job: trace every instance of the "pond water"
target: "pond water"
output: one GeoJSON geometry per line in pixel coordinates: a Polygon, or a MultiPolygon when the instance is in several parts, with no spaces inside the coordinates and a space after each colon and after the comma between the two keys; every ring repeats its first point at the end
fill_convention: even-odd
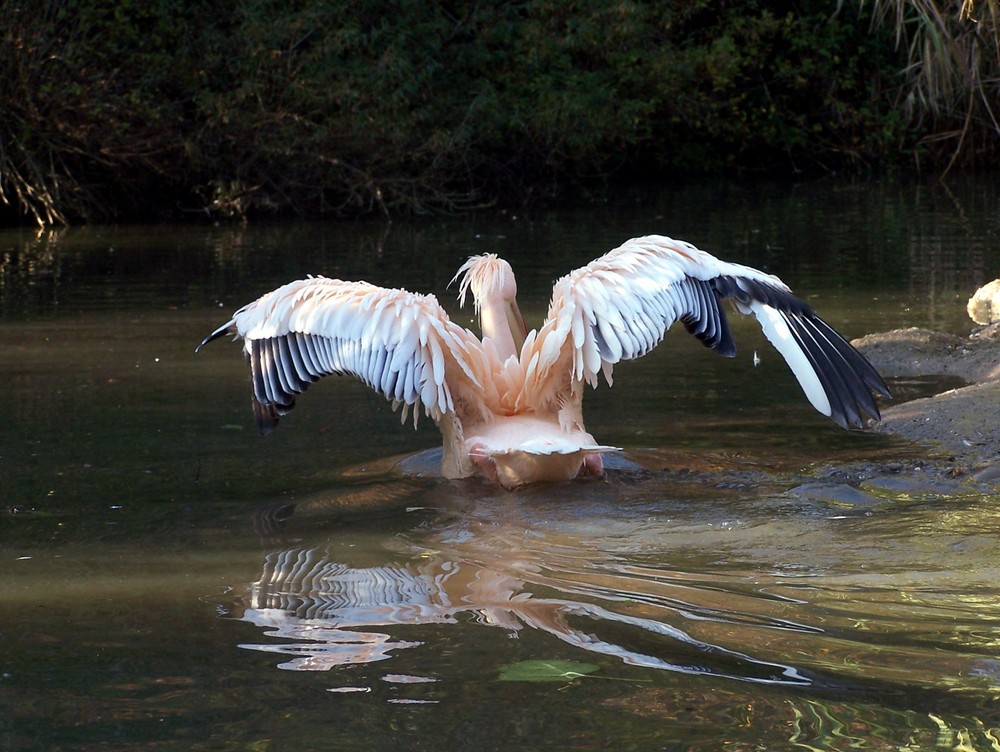
{"type": "MultiPolygon", "coordinates": [[[[316,384],[275,432],[263,439],[254,430],[241,348],[222,339],[195,356],[193,347],[241,305],[283,282],[314,272],[435,293],[461,323],[473,324],[446,285],[466,255],[497,250],[514,264],[525,318],[539,321],[553,280],[633,236],[655,232],[686,239],[720,256],[776,272],[847,337],[910,324],[966,333],[965,300],[978,285],[1000,275],[1000,196],[994,183],[969,179],[952,184],[703,184],[665,189],[579,210],[358,223],[91,227],[39,234],[27,229],[0,232],[0,373],[5,405],[0,431],[0,748],[15,750],[861,749],[1000,749],[1000,495],[962,480],[919,479],[930,451],[883,435],[843,431],[812,410],[752,322],[733,320],[739,354],[733,361],[715,357],[677,327],[650,356],[616,369],[616,386],[587,393],[587,425],[598,441],[626,448],[604,479],[503,492],[473,480],[454,482],[434,477],[437,432],[429,420],[405,429],[381,398],[347,378],[316,384]]],[[[929,385],[896,381],[897,398],[916,396],[929,385]]]]}

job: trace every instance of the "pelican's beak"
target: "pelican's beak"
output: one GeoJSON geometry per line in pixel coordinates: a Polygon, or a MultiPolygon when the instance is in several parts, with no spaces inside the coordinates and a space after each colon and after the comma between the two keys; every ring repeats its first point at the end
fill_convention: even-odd
{"type": "Polygon", "coordinates": [[[507,322],[515,344],[515,353],[519,354],[527,336],[527,329],[515,299],[505,303],[505,311],[507,322]]]}

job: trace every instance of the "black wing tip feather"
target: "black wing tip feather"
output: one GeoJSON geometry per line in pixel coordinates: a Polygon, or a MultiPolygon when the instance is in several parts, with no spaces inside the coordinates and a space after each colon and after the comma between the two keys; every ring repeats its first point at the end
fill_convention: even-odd
{"type": "MultiPolygon", "coordinates": [[[[303,393],[313,383],[326,375],[342,373],[336,366],[337,358],[332,358],[328,346],[321,343],[325,338],[300,332],[290,332],[274,337],[247,340],[248,344],[245,354],[250,371],[251,405],[257,426],[262,435],[266,435],[275,429],[281,417],[288,414],[295,407],[295,395],[303,393]]],[[[197,353],[207,344],[232,330],[234,322],[230,321],[207,336],[196,348],[197,353]]]]}
{"type": "Polygon", "coordinates": [[[729,274],[713,278],[710,282],[717,295],[722,298],[732,298],[738,302],[745,303],[755,300],[770,306],[782,312],[809,317],[817,317],[810,305],[784,288],[775,286],[766,282],[747,277],[736,277],[729,274]]]}
{"type": "Polygon", "coordinates": [[[211,342],[227,333],[232,328],[232,322],[227,322],[226,324],[220,327],[204,338],[196,348],[194,353],[198,353],[206,345],[211,342]]]}
{"type": "MultiPolygon", "coordinates": [[[[251,352],[247,353],[247,360],[251,370],[251,401],[257,427],[262,435],[267,435],[276,427],[280,417],[288,413],[294,406],[294,398],[289,394],[282,394],[287,400],[287,404],[277,404],[268,398],[262,381],[266,376],[261,370],[260,350],[262,345],[260,340],[253,340],[251,347],[251,352]]],[[[232,329],[233,323],[231,321],[209,334],[195,349],[196,354],[209,343],[221,337],[232,329]]]]}
{"type": "Polygon", "coordinates": [[[864,428],[868,420],[879,421],[882,415],[872,392],[891,397],[888,387],[873,365],[831,326],[810,310],[808,314],[780,311],[794,337],[811,364],[829,400],[831,411],[830,418],[843,428],[864,428]]]}
{"type": "Polygon", "coordinates": [[[261,435],[265,436],[272,432],[277,426],[280,417],[287,414],[294,406],[294,399],[290,405],[284,406],[261,403],[254,394],[252,397],[252,407],[256,424],[261,435]]]}
{"type": "Polygon", "coordinates": [[[707,347],[724,357],[735,357],[737,349],[725,312],[720,305],[721,295],[715,285],[713,279],[709,281],[690,279],[689,283],[694,286],[694,291],[702,305],[701,316],[694,315],[682,317],[681,320],[689,334],[693,335],[707,347]]]}
{"type": "Polygon", "coordinates": [[[778,311],[785,320],[797,342],[811,364],[830,403],[831,419],[843,428],[864,428],[867,419],[880,420],[881,414],[872,392],[891,398],[890,392],[884,380],[871,363],[832,327],[815,313],[809,304],[784,289],[770,285],[762,281],[725,275],[711,280],[712,288],[719,298],[730,297],[741,303],[749,303],[752,299],[761,302],[778,311]]]}
{"type": "Polygon", "coordinates": [[[277,337],[250,340],[250,346],[246,356],[251,373],[251,390],[252,406],[257,426],[263,436],[269,433],[276,427],[280,417],[288,414],[295,407],[295,395],[305,392],[310,385],[325,375],[339,372],[319,362],[323,360],[315,350],[314,336],[291,332],[277,337]]]}

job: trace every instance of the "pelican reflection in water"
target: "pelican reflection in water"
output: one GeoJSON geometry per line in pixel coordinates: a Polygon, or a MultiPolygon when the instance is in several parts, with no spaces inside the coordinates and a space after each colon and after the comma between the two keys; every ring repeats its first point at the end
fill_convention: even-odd
{"type": "Polygon", "coordinates": [[[500,495],[482,498],[458,516],[447,504],[439,515],[409,531],[392,533],[381,542],[391,553],[344,547],[340,536],[319,544],[286,546],[266,553],[259,578],[237,599],[241,607],[233,616],[264,629],[269,641],[242,643],[240,647],[282,655],[281,669],[315,672],[391,660],[406,667],[423,660],[412,651],[436,651],[424,643],[445,639],[442,630],[491,628],[515,637],[537,631],[587,655],[599,655],[634,666],[702,676],[707,674],[769,684],[811,685],[811,673],[779,659],[769,645],[770,635],[797,632],[807,635],[819,631],[769,613],[771,603],[718,587],[698,588],[688,575],[643,565],[599,550],[599,541],[609,538],[629,548],[646,549],[663,538],[664,528],[650,518],[651,511],[641,505],[613,505],[616,512],[592,529],[592,521],[607,512],[606,501],[584,501],[587,512],[579,517],[567,505],[532,497],[543,509],[530,502],[511,509],[500,495]],[[731,631],[748,619],[762,636],[760,645],[732,645],[731,631]]]}
{"type": "Polygon", "coordinates": [[[403,419],[422,410],[438,424],[443,436],[442,475],[458,479],[478,474],[508,489],[539,481],[558,481],[603,473],[602,453],[616,448],[599,444],[583,425],[582,402],[585,383],[595,387],[601,374],[610,386],[614,365],[643,356],[656,346],[673,323],[680,321],[691,334],[720,355],[731,357],[737,352],[721,301],[727,298],[741,314],[753,315],[791,369],[812,406],[844,427],[861,427],[867,418],[880,418],[873,391],[888,396],[887,386],[877,372],[855,349],[774,276],[743,265],[725,262],[687,243],[660,236],[629,239],[627,243],[556,281],[546,319],[538,330],[527,331],[516,302],[517,285],[510,264],[491,253],[472,257],[457,272],[461,304],[471,292],[479,318],[482,338],[451,321],[434,296],[315,276],[289,283],[242,308],[198,347],[230,331],[242,338],[252,377],[253,408],[260,431],[267,433],[294,405],[295,396],[321,377],[332,374],[353,374],[402,409],[403,419]]]}
{"type": "MultiPolygon", "coordinates": [[[[636,483],[525,488],[516,496],[487,486],[474,498],[448,482],[410,480],[409,504],[421,507],[373,524],[370,518],[318,534],[311,518],[291,522],[294,538],[265,549],[252,571],[242,570],[219,604],[228,616],[258,628],[232,630],[242,649],[267,652],[283,670],[332,672],[312,684],[397,697],[381,687],[402,676],[438,682],[434,697],[456,699],[473,683],[490,682],[523,658],[597,664],[597,675],[620,678],[686,688],[698,696],[728,690],[717,679],[809,690],[798,698],[808,703],[823,693],[869,705],[884,697],[921,698],[932,711],[959,689],[994,695],[1000,674],[992,653],[983,650],[999,612],[995,599],[976,597],[996,579],[989,546],[956,550],[976,515],[986,540],[991,529],[980,508],[963,510],[958,534],[941,535],[941,505],[925,504],[923,513],[870,487],[871,494],[838,495],[838,481],[808,482],[789,490],[708,486],[699,478],[649,476],[636,483]],[[956,577],[955,556],[972,569],[956,577]]],[[[394,494],[397,483],[386,481],[369,492],[394,494]]],[[[309,501],[321,515],[327,492],[309,501]]]]}

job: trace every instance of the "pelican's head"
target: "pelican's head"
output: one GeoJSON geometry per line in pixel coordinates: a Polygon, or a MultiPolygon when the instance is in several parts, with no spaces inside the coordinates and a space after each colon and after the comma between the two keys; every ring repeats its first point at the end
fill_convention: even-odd
{"type": "Polygon", "coordinates": [[[518,354],[527,334],[527,330],[516,302],[517,285],[513,271],[509,263],[492,253],[470,257],[459,269],[451,282],[461,278],[459,285],[459,304],[464,306],[467,293],[471,290],[476,311],[479,316],[483,338],[492,340],[503,358],[518,354]]]}

